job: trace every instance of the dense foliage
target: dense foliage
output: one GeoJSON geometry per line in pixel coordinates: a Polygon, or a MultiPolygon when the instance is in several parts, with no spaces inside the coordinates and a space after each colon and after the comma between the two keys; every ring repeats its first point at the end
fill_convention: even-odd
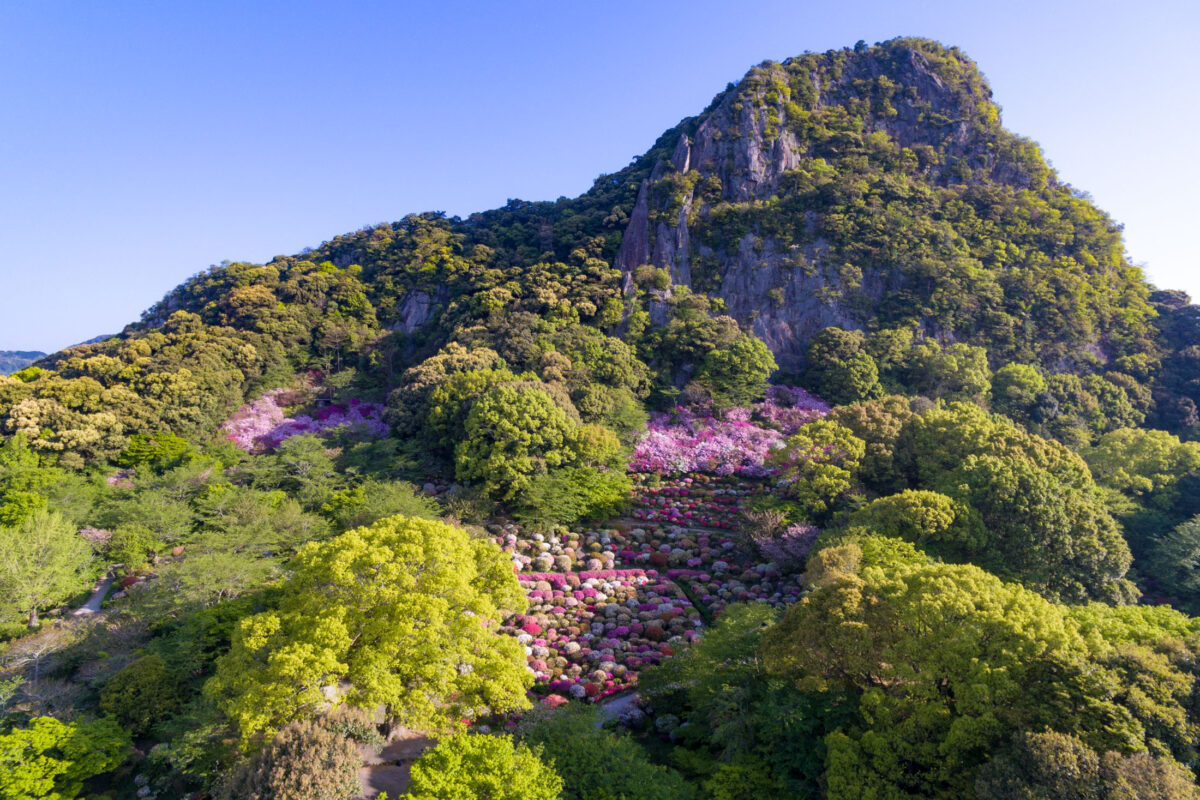
{"type": "Polygon", "coordinates": [[[390,716],[406,726],[435,730],[452,727],[454,719],[523,707],[527,681],[516,641],[496,635],[494,627],[503,612],[522,611],[526,601],[498,549],[489,542],[469,539],[464,531],[437,521],[392,517],[321,543],[310,543],[299,550],[272,610],[243,619],[233,634],[232,645],[205,689],[237,725],[244,739],[299,717],[310,716],[327,703],[342,680],[353,686],[344,701],[367,709],[382,704],[390,716]]]}
{"type": "Polygon", "coordinates": [[[540,759],[538,750],[515,744],[508,738],[500,736],[457,735],[444,740],[423,754],[412,768],[413,778],[409,793],[415,800],[471,800],[475,798],[489,798],[493,800],[554,800],[560,796],[563,782],[553,769],[540,759]]]}
{"type": "Polygon", "coordinates": [[[1200,621],[1171,608],[1200,611],[1200,312],[1181,292],[1153,291],[1125,255],[1119,227],[1081,193],[1061,184],[1034,144],[1004,131],[982,74],[960,51],[923,40],[900,39],[758,66],[624,169],[574,199],[508,205],[461,220],[427,212],[337,237],[315,250],[261,264],[226,263],[190,278],[117,336],[55,353],[0,380],[0,796],[353,798],[364,751],[404,726],[442,739],[412,766],[412,797],[697,798],[1193,798],[1200,762],[1200,621]],[[98,615],[83,602],[113,581],[98,615]]]}

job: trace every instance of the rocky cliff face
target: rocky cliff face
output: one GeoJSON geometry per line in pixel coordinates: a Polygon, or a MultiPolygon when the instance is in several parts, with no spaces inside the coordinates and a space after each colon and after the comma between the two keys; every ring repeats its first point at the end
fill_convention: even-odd
{"type": "Polygon", "coordinates": [[[1084,197],[1057,183],[1036,144],[1005,131],[983,75],[965,54],[925,39],[898,40],[761,64],[717,96],[708,108],[662,135],[646,154],[615,174],[604,175],[581,197],[538,203],[517,200],[463,220],[421,215],[334,239],[309,256],[342,267],[359,264],[385,327],[418,339],[445,323],[452,328],[476,313],[455,299],[479,278],[495,295],[488,308],[512,306],[509,289],[490,285],[492,271],[531,268],[545,281],[544,266],[567,276],[582,268],[599,289],[587,300],[588,309],[605,300],[609,265],[620,273],[626,325],[603,323],[611,331],[623,330],[644,309],[657,327],[671,324],[680,287],[709,297],[714,311],[729,314],[766,341],[785,370],[801,367],[808,339],[825,327],[913,330],[916,336],[983,346],[994,363],[1021,361],[1084,374],[1108,366],[1141,376],[1154,358],[1148,292],[1143,276],[1126,260],[1119,228],[1084,197]]]}
{"type": "MultiPolygon", "coordinates": [[[[1005,157],[1006,151],[1020,155],[1020,140],[1004,133],[989,90],[969,60],[915,43],[893,42],[883,46],[759,65],[705,114],[683,127],[671,157],[658,159],[639,191],[615,261],[630,289],[637,268],[646,264],[668,270],[674,283],[721,298],[730,313],[767,342],[784,368],[800,366],[806,341],[824,327],[862,328],[905,282],[905,269],[898,263],[847,263],[826,235],[821,198],[811,198],[813,169],[856,169],[853,160],[871,160],[871,149],[886,150],[911,163],[932,186],[997,184],[1018,192],[1047,182],[1036,165],[1005,157]]],[[[652,317],[661,319],[664,311],[652,307],[652,317]]]]}

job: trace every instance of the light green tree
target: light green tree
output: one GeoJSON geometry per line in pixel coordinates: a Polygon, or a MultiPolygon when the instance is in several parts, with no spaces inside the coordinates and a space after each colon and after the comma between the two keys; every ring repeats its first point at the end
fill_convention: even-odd
{"type": "Polygon", "coordinates": [[[499,735],[459,734],[442,740],[434,747],[426,751],[412,766],[412,782],[406,796],[416,800],[476,800],[481,797],[490,800],[555,800],[561,796],[563,782],[554,769],[542,761],[539,748],[532,749],[514,743],[511,737],[499,735]]]}
{"type": "Polygon", "coordinates": [[[1040,396],[1047,391],[1047,383],[1037,367],[1029,364],[1012,363],[1004,365],[993,374],[991,385],[991,403],[994,410],[1022,423],[1029,422],[1031,410],[1040,396]]]}
{"type": "Polygon", "coordinates": [[[845,427],[829,419],[822,419],[807,424],[798,430],[771,459],[782,469],[781,479],[790,482],[787,492],[811,512],[818,515],[827,513],[837,501],[851,489],[854,476],[865,454],[865,443],[845,427]]]}
{"type": "Polygon", "coordinates": [[[1200,442],[1183,442],[1177,437],[1164,431],[1124,428],[1104,434],[1095,446],[1083,449],[1082,454],[1098,483],[1121,492],[1140,502],[1169,509],[1177,499],[1179,482],[1183,477],[1200,471],[1200,442]]]}
{"type": "Polygon", "coordinates": [[[60,514],[40,509],[27,517],[16,527],[0,529],[0,601],[27,615],[30,628],[37,627],[39,609],[64,600],[84,586],[82,574],[92,558],[92,548],[60,514]]]}
{"type": "Polygon", "coordinates": [[[28,444],[24,435],[19,433],[0,444],[0,525],[15,525],[34,511],[47,505],[46,491],[62,475],[61,470],[42,466],[40,457],[28,444]]]}
{"type": "MultiPolygon", "coordinates": [[[[939,493],[923,490],[906,490],[898,494],[877,499],[850,515],[847,525],[863,527],[884,536],[900,538],[921,545],[934,545],[946,542],[956,549],[973,543],[962,541],[979,531],[964,526],[964,519],[970,511],[963,504],[939,493]]],[[[982,544],[983,536],[977,536],[974,547],[982,544]]]]}
{"type": "Polygon", "coordinates": [[[470,538],[464,530],[438,521],[395,517],[301,548],[291,565],[292,573],[280,588],[277,608],[242,620],[234,634],[231,648],[204,689],[235,722],[246,740],[291,720],[312,715],[342,685],[345,701],[360,708],[384,705],[393,721],[418,729],[449,730],[461,719],[526,707],[525,692],[531,680],[520,644],[498,633],[499,620],[508,613],[523,610],[528,604],[507,560],[494,542],[470,538]]]}
{"type": "Polygon", "coordinates": [[[130,738],[116,722],[108,719],[84,723],[64,723],[52,717],[36,717],[25,727],[0,735],[0,800],[72,800],[80,795],[84,780],[112,770],[124,762],[130,751],[130,738]]]}

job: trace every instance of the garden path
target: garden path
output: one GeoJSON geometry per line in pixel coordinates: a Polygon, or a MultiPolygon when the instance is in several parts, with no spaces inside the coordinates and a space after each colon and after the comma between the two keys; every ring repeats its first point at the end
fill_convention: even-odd
{"type": "Polygon", "coordinates": [[[101,605],[113,583],[113,579],[111,575],[105,577],[96,588],[89,597],[87,601],[72,613],[73,616],[87,616],[101,612],[101,605]]]}

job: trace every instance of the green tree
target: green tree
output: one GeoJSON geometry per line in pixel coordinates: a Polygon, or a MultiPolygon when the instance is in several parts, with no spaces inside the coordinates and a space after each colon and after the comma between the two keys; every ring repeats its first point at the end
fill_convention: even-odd
{"type": "Polygon", "coordinates": [[[1014,420],[1026,424],[1032,421],[1037,403],[1047,390],[1047,384],[1040,371],[1033,364],[1005,364],[992,375],[991,392],[991,403],[994,410],[1009,417],[1014,420]]]}
{"type": "Polygon", "coordinates": [[[865,453],[865,443],[845,427],[828,418],[805,424],[798,432],[787,440],[784,447],[772,456],[772,461],[782,469],[781,479],[788,482],[787,493],[814,515],[824,515],[852,488],[854,476],[865,453]]]}
{"type": "Polygon", "coordinates": [[[988,364],[986,351],[981,347],[958,343],[943,348],[934,340],[926,340],[913,347],[905,372],[905,381],[910,391],[934,398],[981,403],[985,401],[990,390],[991,374],[988,364]]]}
{"type": "Polygon", "coordinates": [[[428,417],[428,400],[431,392],[453,374],[466,371],[503,369],[505,363],[494,350],[486,347],[469,348],[457,342],[451,342],[435,355],[408,369],[404,372],[397,388],[389,395],[386,415],[389,422],[401,434],[411,435],[420,433],[428,417]]]}
{"type": "Polygon", "coordinates": [[[521,519],[540,524],[555,523],[567,524],[581,520],[605,519],[613,516],[628,503],[632,484],[627,474],[622,470],[613,469],[604,471],[591,467],[574,467],[552,471],[534,478],[527,490],[523,493],[517,508],[517,516],[521,519]]]}
{"type": "Polygon", "coordinates": [[[907,490],[898,494],[877,499],[851,514],[846,523],[852,527],[859,526],[884,536],[904,539],[937,552],[938,543],[947,543],[951,551],[967,548],[979,548],[983,543],[979,530],[965,526],[971,509],[945,495],[925,490],[907,490]],[[973,537],[977,537],[978,541],[969,541],[973,537]]]}
{"type": "Polygon", "coordinates": [[[447,462],[453,458],[455,447],[462,437],[462,433],[475,400],[491,389],[503,384],[516,382],[519,377],[507,369],[460,370],[449,375],[429,392],[426,402],[427,409],[420,436],[431,444],[447,462]]]}
{"type": "Polygon", "coordinates": [[[480,797],[492,800],[555,800],[561,796],[563,782],[553,768],[542,761],[539,749],[515,744],[510,737],[501,735],[459,734],[442,740],[434,747],[426,751],[412,766],[412,782],[407,794],[415,800],[475,800],[480,797]]]}
{"type": "Polygon", "coordinates": [[[1144,566],[1145,571],[1157,580],[1165,591],[1181,599],[1193,609],[1200,599],[1200,515],[1183,523],[1154,543],[1144,566]]]}
{"type": "Polygon", "coordinates": [[[898,395],[889,395],[878,399],[858,402],[833,409],[828,418],[850,429],[853,434],[865,442],[865,452],[858,475],[869,488],[882,493],[888,493],[905,488],[910,477],[906,474],[901,449],[901,435],[915,415],[910,406],[908,399],[898,395]]]}
{"type": "Polygon", "coordinates": [[[1169,511],[1178,503],[1181,484],[1186,478],[1200,472],[1200,442],[1183,442],[1177,437],[1164,431],[1123,428],[1104,434],[1095,445],[1081,452],[1098,484],[1123,493],[1143,505],[1169,511]]]}
{"type": "Polygon", "coordinates": [[[243,470],[257,488],[282,490],[306,507],[319,507],[334,490],[339,479],[331,457],[321,439],[313,434],[289,437],[274,454],[257,459],[243,470]]]}
{"type": "Polygon", "coordinates": [[[1191,772],[1170,758],[1157,758],[1148,753],[1125,755],[1115,752],[1100,755],[1073,735],[1047,731],[1042,733],[1022,733],[1015,737],[1010,748],[997,756],[981,769],[975,787],[979,800],[1191,800],[1200,796],[1191,772]]]}
{"type": "Polygon", "coordinates": [[[1095,492],[1095,487],[1088,469],[1082,458],[1060,443],[1029,433],[1004,417],[989,413],[973,404],[954,402],[940,408],[934,408],[909,420],[902,435],[902,448],[905,461],[904,468],[915,488],[933,488],[941,477],[957,469],[968,455],[993,456],[1025,461],[1049,472],[1064,485],[1085,491],[1095,492]]]}
{"type": "Polygon", "coordinates": [[[761,399],[765,392],[768,378],[778,368],[773,355],[764,342],[753,335],[743,335],[728,347],[713,350],[704,356],[697,370],[697,380],[706,386],[715,405],[720,408],[735,406],[744,406],[761,399]]]}
{"type": "Polygon", "coordinates": [[[827,793],[831,799],[864,797],[958,797],[971,795],[977,769],[1009,734],[1026,725],[1068,726],[1093,746],[1141,748],[1143,729],[1128,710],[1112,701],[1106,680],[1087,667],[1088,646],[1064,609],[1015,584],[1005,583],[976,567],[919,561],[895,562],[887,569],[868,565],[856,544],[832,548],[845,551],[837,569],[830,564],[815,578],[813,591],[790,609],[764,639],[764,657],[771,672],[794,679],[802,688],[852,690],[859,695],[861,718],[826,737],[827,793]]]}
{"type": "Polygon", "coordinates": [[[293,719],[309,716],[328,699],[324,688],[350,683],[344,700],[355,707],[385,706],[394,721],[419,729],[440,730],[454,728],[454,720],[526,706],[525,692],[531,680],[520,644],[496,631],[503,614],[525,609],[527,602],[506,558],[492,541],[471,539],[464,530],[436,521],[396,517],[300,548],[274,609],[242,620],[234,633],[232,646],[204,690],[224,708],[246,739],[293,719]]]}
{"type": "Polygon", "coordinates": [[[368,480],[352,488],[335,491],[321,509],[322,515],[331,522],[339,532],[370,525],[383,518],[397,515],[430,519],[437,519],[441,511],[433,499],[420,495],[412,484],[395,481],[368,480]]]}
{"type": "Polygon", "coordinates": [[[19,433],[0,444],[0,526],[14,526],[38,509],[47,507],[47,492],[61,475],[61,471],[55,468],[42,466],[40,457],[28,444],[25,436],[19,433]]]}
{"type": "Polygon", "coordinates": [[[121,564],[125,573],[134,575],[142,574],[147,567],[150,559],[162,546],[162,542],[148,530],[138,525],[122,525],[115,530],[105,549],[105,555],[110,564],[121,564]]]}
{"type": "Polygon", "coordinates": [[[191,446],[187,440],[168,432],[157,432],[151,435],[136,434],[130,438],[129,445],[117,460],[119,466],[129,468],[146,465],[157,471],[163,471],[178,465],[191,450],[191,446]]]}
{"type": "Polygon", "coordinates": [[[456,449],[456,475],[459,480],[479,480],[487,492],[498,499],[510,501],[527,489],[534,477],[545,473],[551,468],[569,465],[575,459],[572,445],[577,427],[547,393],[539,389],[501,386],[486,392],[476,401],[467,419],[462,440],[456,449]]]}
{"type": "Polygon", "coordinates": [[[651,763],[642,749],[628,735],[602,730],[595,710],[571,705],[546,714],[542,708],[530,713],[518,727],[517,738],[530,746],[541,748],[540,757],[552,766],[562,778],[562,800],[690,800],[695,792],[676,771],[651,763]]]}
{"type": "Polygon", "coordinates": [[[72,800],[80,795],[85,780],[113,770],[125,761],[130,751],[130,737],[112,720],[77,723],[65,723],[51,717],[33,718],[26,727],[17,728],[0,735],[0,800],[72,800]]]}
{"type": "Polygon", "coordinates": [[[938,551],[959,560],[975,562],[1003,577],[1018,580],[1049,597],[1069,602],[1098,598],[1111,602],[1130,602],[1138,593],[1124,577],[1133,559],[1117,525],[1096,496],[1064,484],[1051,473],[1023,459],[969,455],[959,467],[933,484],[941,491],[965,503],[979,517],[958,529],[965,534],[957,541],[945,541],[938,551]]]}
{"type": "Polygon", "coordinates": [[[1047,731],[1039,734],[1022,733],[1015,738],[1010,752],[1000,754],[981,769],[975,787],[979,800],[1015,800],[1041,798],[1048,800],[1104,800],[1112,796],[1100,771],[1100,755],[1074,736],[1047,731]]]}
{"type": "Polygon", "coordinates": [[[0,599],[28,616],[29,628],[38,626],[38,609],[63,601],[84,587],[83,574],[92,559],[92,548],[60,514],[43,510],[35,512],[13,528],[0,528],[0,599]]]}
{"type": "Polygon", "coordinates": [[[150,654],[137,659],[124,667],[106,682],[100,694],[100,708],[126,725],[135,736],[145,736],[156,723],[172,714],[180,707],[183,697],[180,684],[175,676],[171,673],[160,655],[150,654]]]}
{"type": "Polygon", "coordinates": [[[828,327],[809,340],[806,351],[807,369],[805,376],[805,385],[831,404],[839,405],[876,397],[882,393],[876,361],[865,351],[865,335],[860,331],[848,331],[835,327],[828,327]]]}

